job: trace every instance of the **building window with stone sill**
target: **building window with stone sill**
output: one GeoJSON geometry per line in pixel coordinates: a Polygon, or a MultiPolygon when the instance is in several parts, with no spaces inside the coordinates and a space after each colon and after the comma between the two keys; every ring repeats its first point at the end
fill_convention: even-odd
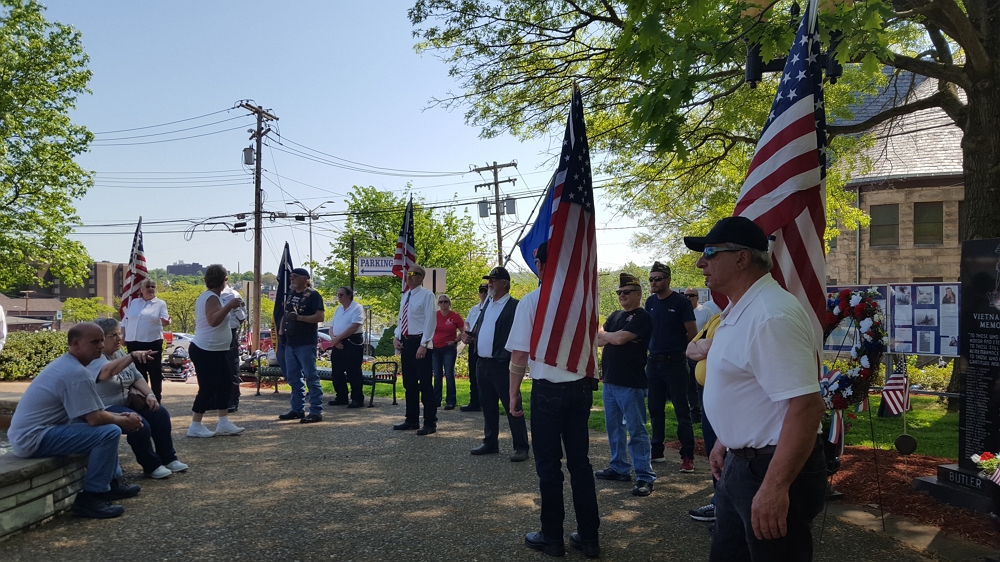
{"type": "Polygon", "coordinates": [[[870,226],[870,246],[899,246],[899,208],[898,204],[891,204],[889,205],[871,205],[870,210],[871,221],[870,226]]]}
{"type": "Polygon", "coordinates": [[[943,244],[943,202],[919,202],[914,204],[913,217],[914,245],[939,245],[943,244]]]}

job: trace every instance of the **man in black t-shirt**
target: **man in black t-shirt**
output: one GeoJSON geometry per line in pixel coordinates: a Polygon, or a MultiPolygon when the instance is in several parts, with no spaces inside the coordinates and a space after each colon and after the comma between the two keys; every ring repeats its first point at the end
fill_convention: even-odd
{"type": "Polygon", "coordinates": [[[290,275],[291,292],[287,297],[284,305],[285,309],[280,330],[285,356],[286,369],[285,376],[292,388],[291,399],[291,411],[278,417],[283,420],[299,419],[301,423],[312,423],[322,421],[323,394],[316,366],[317,332],[318,325],[324,318],[324,306],[321,295],[309,287],[310,272],[303,268],[295,268],[290,275]],[[305,390],[303,382],[308,388],[310,411],[307,416],[304,411],[305,403],[304,396],[305,390]]]}
{"type": "Polygon", "coordinates": [[[642,294],[640,280],[632,275],[622,272],[617,293],[622,309],[611,314],[598,334],[598,345],[604,347],[602,362],[603,370],[603,400],[611,458],[610,467],[594,474],[599,479],[622,481],[631,481],[631,469],[635,470],[636,482],[631,494],[638,496],[647,496],[651,493],[656,476],[651,467],[651,447],[646,425],[645,390],[648,386],[645,372],[648,343],[652,332],[652,317],[640,306],[642,294]],[[629,436],[626,453],[626,426],[629,436]],[[629,454],[632,460],[631,467],[628,461],[629,454]]]}
{"type": "Polygon", "coordinates": [[[653,462],[664,462],[665,407],[667,399],[671,400],[678,425],[677,434],[681,444],[680,453],[681,461],[680,472],[694,472],[694,436],[690,409],[687,398],[689,377],[687,359],[685,353],[687,345],[697,333],[696,320],[691,303],[684,295],[670,290],[671,273],[669,267],[659,262],[654,262],[649,275],[651,294],[646,300],[645,309],[652,317],[653,331],[649,341],[649,353],[646,372],[649,385],[648,404],[652,430],[651,449],[653,462]]]}

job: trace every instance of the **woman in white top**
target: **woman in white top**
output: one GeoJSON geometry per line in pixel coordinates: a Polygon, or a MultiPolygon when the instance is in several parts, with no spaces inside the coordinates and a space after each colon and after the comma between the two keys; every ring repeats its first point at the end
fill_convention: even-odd
{"type": "Polygon", "coordinates": [[[154,360],[135,365],[150,385],[157,400],[161,400],[162,390],[162,381],[161,354],[163,347],[163,327],[170,325],[170,319],[166,304],[163,300],[156,298],[156,282],[148,278],[139,283],[140,298],[133,298],[130,302],[122,323],[125,330],[125,344],[129,351],[153,350],[156,354],[154,360]]]}
{"type": "Polygon", "coordinates": [[[353,300],[354,292],[350,287],[343,286],[337,290],[337,299],[341,306],[337,307],[330,329],[330,334],[332,341],[331,356],[332,381],[337,398],[328,405],[346,405],[350,408],[357,408],[363,406],[364,400],[362,377],[363,347],[363,337],[360,329],[364,322],[364,311],[362,306],[353,300]],[[350,399],[348,401],[348,382],[351,388],[350,399]]]}
{"type": "Polygon", "coordinates": [[[179,461],[174,448],[171,435],[172,428],[170,415],[166,408],[162,407],[136,367],[143,363],[131,361],[126,364],[118,360],[126,356],[121,348],[122,342],[118,321],[112,318],[100,318],[94,321],[105,333],[103,356],[87,365],[95,379],[97,391],[108,411],[119,413],[136,412],[145,420],[140,430],[126,434],[126,438],[146,476],[155,479],[166,478],[173,473],[188,470],[188,465],[179,461]],[[133,389],[138,390],[144,398],[145,404],[130,405],[129,396],[133,389]]]}
{"type": "Polygon", "coordinates": [[[237,297],[222,305],[220,295],[228,280],[228,271],[219,264],[212,264],[206,268],[204,279],[207,290],[200,295],[195,304],[196,328],[193,340],[189,347],[190,358],[194,365],[199,389],[192,408],[192,421],[187,433],[187,437],[212,437],[216,435],[239,435],[244,429],[234,425],[228,418],[228,407],[234,366],[227,358],[232,336],[228,321],[230,311],[243,305],[242,299],[237,297]],[[208,430],[202,423],[204,413],[210,409],[217,409],[219,421],[215,431],[208,430]]]}

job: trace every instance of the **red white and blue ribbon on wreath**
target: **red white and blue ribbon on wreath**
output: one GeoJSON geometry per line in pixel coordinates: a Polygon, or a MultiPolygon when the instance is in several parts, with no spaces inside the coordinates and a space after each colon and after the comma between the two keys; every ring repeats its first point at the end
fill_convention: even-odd
{"type": "MultiPolygon", "coordinates": [[[[821,392],[824,397],[837,391],[843,383],[850,386],[851,382],[849,378],[836,369],[830,369],[824,365],[823,374],[820,380],[821,388],[821,392]]],[[[844,424],[844,414],[842,409],[831,409],[831,420],[829,433],[827,439],[830,443],[839,444],[843,448],[845,431],[844,424]]]]}

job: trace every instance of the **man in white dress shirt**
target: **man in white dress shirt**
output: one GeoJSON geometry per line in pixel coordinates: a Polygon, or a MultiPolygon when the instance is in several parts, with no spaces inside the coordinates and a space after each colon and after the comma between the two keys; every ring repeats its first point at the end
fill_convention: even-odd
{"type": "Polygon", "coordinates": [[[485,284],[480,284],[478,292],[480,302],[472,308],[467,316],[462,336],[462,340],[468,347],[468,360],[470,387],[470,404],[460,407],[460,411],[475,411],[477,412],[481,410],[480,399],[478,392],[478,381],[476,367],[478,356],[476,352],[476,346],[471,335],[488,295],[488,286],[485,284]]]}
{"type": "MultiPolygon", "coordinates": [[[[232,413],[238,410],[240,394],[240,385],[242,381],[239,374],[239,365],[240,361],[239,350],[239,328],[247,318],[247,312],[244,304],[230,311],[227,321],[232,334],[232,338],[227,358],[232,367],[233,387],[230,395],[228,412],[232,413]]],[[[242,298],[239,292],[226,284],[220,295],[220,299],[223,306],[235,298],[242,298]]]]}
{"type": "Polygon", "coordinates": [[[428,435],[436,432],[436,395],[433,388],[432,360],[429,352],[433,347],[433,338],[436,327],[437,299],[433,292],[421,286],[425,274],[423,266],[415,265],[406,273],[407,290],[401,297],[398,320],[393,342],[395,348],[401,355],[403,384],[405,392],[405,421],[394,426],[395,430],[417,429],[417,435],[428,435]],[[424,426],[419,425],[421,400],[424,406],[424,426]]]}

